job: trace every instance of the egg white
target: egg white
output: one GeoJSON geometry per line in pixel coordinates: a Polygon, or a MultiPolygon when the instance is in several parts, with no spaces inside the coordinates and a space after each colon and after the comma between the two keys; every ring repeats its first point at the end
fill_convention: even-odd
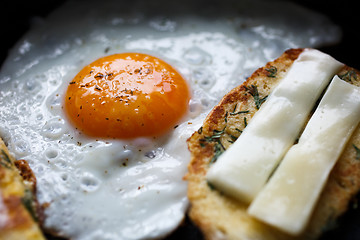
{"type": "Polygon", "coordinates": [[[18,43],[10,53],[1,70],[0,79],[0,137],[4,138],[15,157],[27,160],[37,177],[38,199],[41,204],[50,203],[46,210],[45,228],[72,239],[143,239],[164,237],[177,227],[184,217],[188,204],[186,196],[186,183],[183,179],[189,159],[185,140],[199,128],[206,115],[228,90],[241,83],[257,68],[281,54],[285,49],[293,47],[313,47],[336,42],[340,37],[340,30],[324,17],[290,3],[273,1],[232,1],[217,3],[183,1],[167,3],[168,1],[139,1],[123,3],[103,1],[69,1],[45,19],[34,19],[34,26],[18,43]],[[121,52],[142,52],[161,58],[177,69],[189,83],[192,93],[192,98],[189,104],[189,112],[174,130],[159,139],[144,138],[127,141],[108,139],[97,139],[84,136],[70,125],[62,109],[64,95],[67,85],[82,67],[103,56],[121,52]]]}

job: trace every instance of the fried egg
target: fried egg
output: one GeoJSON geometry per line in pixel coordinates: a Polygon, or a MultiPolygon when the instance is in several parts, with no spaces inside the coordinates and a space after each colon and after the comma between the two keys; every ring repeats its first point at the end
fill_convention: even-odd
{"type": "Polygon", "coordinates": [[[0,80],[0,135],[6,142],[11,152],[18,159],[24,159],[29,163],[37,178],[38,200],[45,208],[45,229],[58,235],[78,240],[87,239],[149,239],[167,237],[183,220],[188,204],[186,196],[186,183],[183,179],[189,160],[186,139],[199,128],[206,115],[228,90],[243,82],[255,69],[281,54],[286,48],[303,47],[316,47],[337,42],[340,38],[340,30],[325,17],[287,2],[251,1],[206,2],[137,1],[130,3],[104,1],[68,1],[45,19],[34,19],[32,28],[13,48],[1,69],[0,80]]]}

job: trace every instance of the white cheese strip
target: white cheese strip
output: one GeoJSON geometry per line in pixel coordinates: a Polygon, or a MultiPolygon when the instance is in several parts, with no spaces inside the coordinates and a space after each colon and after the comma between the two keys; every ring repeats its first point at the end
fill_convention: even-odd
{"type": "Polygon", "coordinates": [[[253,201],[248,210],[249,214],[282,230],[291,234],[298,234],[303,231],[310,217],[317,200],[326,182],[330,172],[336,162],[353,131],[358,124],[360,119],[360,89],[357,87],[343,81],[335,76],[314,114],[307,125],[297,144],[292,147],[285,156],[279,167],[264,188],[253,201]]]}
{"type": "Polygon", "coordinates": [[[311,110],[322,92],[334,75],[343,65],[328,55],[313,49],[305,49],[294,62],[284,78],[269,96],[258,112],[254,115],[250,122],[241,135],[232,146],[227,149],[211,167],[207,174],[207,180],[219,190],[244,202],[250,202],[256,195],[264,185],[272,172],[286,152],[294,142],[298,136],[311,110]]]}

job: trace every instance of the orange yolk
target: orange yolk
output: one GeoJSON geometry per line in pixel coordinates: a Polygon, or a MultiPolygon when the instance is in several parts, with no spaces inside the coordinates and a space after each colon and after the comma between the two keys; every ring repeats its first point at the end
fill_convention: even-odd
{"type": "Polygon", "coordinates": [[[157,136],[165,133],[175,126],[187,111],[190,95],[187,83],[175,69],[165,62],[155,57],[138,53],[122,53],[108,56],[99,59],[83,68],[70,83],[66,92],[65,105],[65,111],[70,119],[78,129],[90,136],[110,138],[132,138],[144,136],[157,136]]]}

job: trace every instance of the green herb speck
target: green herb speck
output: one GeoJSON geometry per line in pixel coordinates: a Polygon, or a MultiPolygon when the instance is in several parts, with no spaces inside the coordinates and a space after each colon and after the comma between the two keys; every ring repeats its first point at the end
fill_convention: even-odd
{"type": "Polygon", "coordinates": [[[354,143],[353,146],[356,152],[356,160],[360,160],[360,150],[354,143]]]}
{"type": "Polygon", "coordinates": [[[277,68],[273,66],[272,66],[269,68],[264,69],[268,72],[267,76],[273,78],[275,78],[277,73],[277,68]]]}
{"type": "Polygon", "coordinates": [[[251,96],[253,96],[255,104],[257,109],[259,109],[262,104],[266,101],[267,97],[268,96],[266,96],[262,98],[260,97],[257,87],[258,86],[252,85],[249,87],[245,87],[248,92],[249,92],[251,96]]]}

